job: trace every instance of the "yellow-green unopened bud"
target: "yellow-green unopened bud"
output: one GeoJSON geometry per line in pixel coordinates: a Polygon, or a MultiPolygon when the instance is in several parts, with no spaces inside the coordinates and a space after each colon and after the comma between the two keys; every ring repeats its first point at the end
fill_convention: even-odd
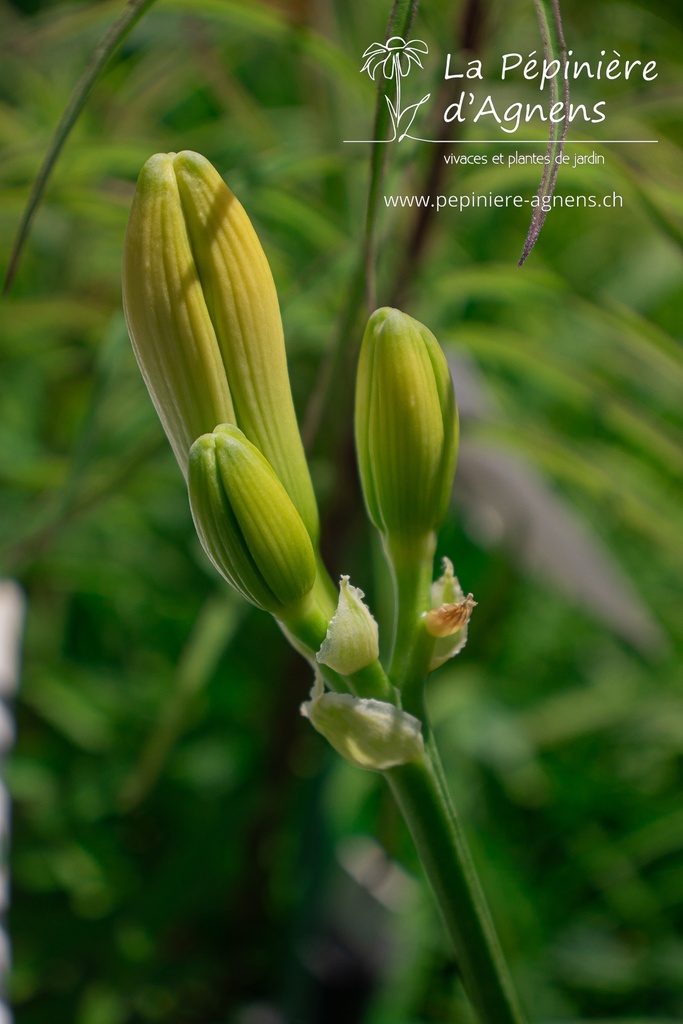
{"type": "Polygon", "coordinates": [[[346,694],[324,692],[322,680],[318,675],[309,701],[301,705],[301,712],[345,759],[355,766],[379,771],[422,758],[424,754],[424,743],[421,723],[417,718],[391,704],[376,700],[359,698],[346,694]]]}
{"type": "Polygon", "coordinates": [[[279,479],[266,459],[236,426],[225,424],[198,438],[191,447],[189,462],[189,495],[194,523],[204,550],[222,576],[252,603],[280,617],[303,600],[315,583],[316,569],[313,548],[306,527],[279,479]]]}
{"type": "Polygon", "coordinates": [[[340,593],[336,612],[329,625],[325,639],[316,657],[318,662],[327,666],[342,675],[350,675],[373,663],[379,656],[378,633],[378,625],[363,601],[364,593],[359,589],[349,584],[349,576],[341,576],[340,593]]]}
{"type": "Polygon", "coordinates": [[[426,327],[398,310],[385,307],[377,310],[370,318],[364,335],[357,375],[355,418],[356,447],[361,481],[368,513],[376,527],[384,534],[394,535],[408,542],[438,530],[447,512],[457,457],[458,425],[454,393],[446,358],[434,336],[426,327]]]}
{"type": "Polygon", "coordinates": [[[179,463],[186,473],[190,446],[199,435],[211,430],[216,423],[234,422],[267,458],[296,506],[315,544],[318,534],[318,514],[292,402],[279,306],[270,267],[246,212],[208,160],[196,153],[187,152],[153,155],[141,172],[126,234],[123,280],[124,307],[132,343],[146,383],[179,463]]]}
{"type": "Polygon", "coordinates": [[[216,423],[235,422],[235,414],[227,378],[215,332],[206,304],[186,226],[174,166],[174,154],[157,154],[148,160],[140,174],[126,232],[123,266],[123,302],[129,333],[142,374],[177,460],[186,475],[190,446],[199,435],[213,429],[216,423]]]}

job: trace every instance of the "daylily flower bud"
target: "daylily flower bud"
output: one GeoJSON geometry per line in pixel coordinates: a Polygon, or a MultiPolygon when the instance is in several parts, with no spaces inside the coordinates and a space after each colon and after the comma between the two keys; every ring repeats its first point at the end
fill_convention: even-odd
{"type": "Polygon", "coordinates": [[[350,695],[324,691],[324,683],[318,674],[309,701],[301,705],[301,712],[344,758],[357,767],[379,771],[422,758],[424,754],[424,743],[421,723],[417,718],[393,705],[379,700],[359,698],[350,695]]]}
{"type": "Polygon", "coordinates": [[[198,438],[189,451],[189,495],[194,523],[204,550],[221,575],[252,603],[283,619],[299,605],[313,587],[316,576],[315,556],[310,538],[302,520],[279,479],[266,459],[236,426],[225,424],[198,438]]]}
{"type": "Polygon", "coordinates": [[[298,510],[315,544],[318,534],[318,513],[292,402],[277,295],[267,259],[245,211],[208,160],[196,153],[157,154],[149,159],[141,172],[126,234],[123,277],[124,308],[132,343],[147,386],[179,463],[186,474],[190,447],[199,435],[211,430],[216,423],[234,422],[267,458],[298,510]]]}
{"type": "Polygon", "coordinates": [[[329,625],[325,639],[316,657],[318,662],[327,666],[342,675],[348,676],[373,663],[379,657],[378,628],[377,623],[362,600],[365,595],[363,591],[349,584],[349,576],[341,576],[340,593],[336,612],[329,625]]]}
{"type": "Polygon", "coordinates": [[[443,575],[431,585],[432,609],[425,616],[425,630],[436,639],[429,667],[432,671],[460,652],[467,642],[468,626],[472,611],[476,604],[471,593],[465,596],[455,575],[452,562],[447,558],[443,558],[443,575]]]}
{"type": "Polygon", "coordinates": [[[356,391],[355,432],[359,471],[368,512],[375,526],[383,533],[410,542],[438,530],[447,512],[457,457],[458,425],[454,393],[446,359],[435,338],[426,327],[398,310],[384,307],[372,314],[366,329],[360,355],[356,391]]]}
{"type": "Polygon", "coordinates": [[[123,265],[123,304],[130,337],[144,379],[179,464],[186,475],[189,450],[195,439],[218,423],[235,421],[235,414],[220,350],[204,297],[187,230],[174,168],[174,154],[157,154],[147,161],[140,174],[126,232],[123,265]]]}

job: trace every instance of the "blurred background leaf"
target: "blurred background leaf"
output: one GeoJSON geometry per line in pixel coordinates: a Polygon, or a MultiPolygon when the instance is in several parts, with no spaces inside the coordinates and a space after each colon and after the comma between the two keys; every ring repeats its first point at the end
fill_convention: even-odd
{"type": "MultiPolygon", "coordinates": [[[[29,612],[16,751],[7,775],[13,794],[13,997],[24,1024],[125,1024],[161,1020],[181,1024],[471,1023],[445,937],[398,816],[378,780],[334,761],[297,713],[310,676],[267,617],[241,605],[218,583],[194,539],[184,488],[134,363],[120,309],[120,261],[125,224],[138,170],[155,150],[199,149],[219,167],[256,224],[274,271],[282,304],[295,398],[302,421],[313,398],[323,405],[311,456],[331,572],[349,572],[386,619],[387,582],[363,516],[348,438],[354,349],[348,302],[361,258],[370,161],[365,147],[342,144],[370,127],[376,91],[360,70],[362,52],[386,27],[388,3],[158,0],[106,65],[64,149],[39,209],[0,326],[1,570],[22,582],[29,612]],[[339,361],[326,389],[320,361],[341,338],[339,361]]],[[[533,1021],[667,1024],[683,1018],[683,672],[683,509],[681,100],[683,96],[682,26],[675,2],[563,3],[567,44],[582,56],[602,47],[659,63],[655,83],[609,86],[610,138],[659,138],[658,146],[598,147],[606,164],[562,169],[557,193],[623,194],[623,209],[555,209],[523,271],[515,266],[529,222],[524,210],[380,211],[377,277],[379,303],[396,302],[429,325],[449,352],[462,413],[463,449],[452,516],[439,544],[478,601],[466,650],[432,680],[430,710],[509,957],[533,1021]]],[[[122,11],[122,4],[0,0],[0,270],[5,271],[20,217],[55,127],[97,42],[122,11]]],[[[424,90],[443,97],[443,54],[477,55],[492,70],[503,52],[539,47],[533,3],[424,0],[412,32],[430,43],[424,90]]],[[[387,153],[387,194],[537,192],[537,167],[446,166],[442,150],[407,141],[387,153]]],[[[511,91],[490,72],[485,88],[503,101],[511,91]]],[[[576,99],[593,97],[597,84],[582,82],[576,99]]]]}

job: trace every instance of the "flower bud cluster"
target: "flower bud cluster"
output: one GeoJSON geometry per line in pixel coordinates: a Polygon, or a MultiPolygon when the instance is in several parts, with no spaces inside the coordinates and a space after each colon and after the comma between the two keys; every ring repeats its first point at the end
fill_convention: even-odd
{"type": "MultiPolygon", "coordinates": [[[[153,155],[141,172],[126,235],[123,280],[124,307],[131,339],[145,382],[187,481],[193,520],[203,549],[220,574],[251,603],[277,617],[286,633],[333,687],[351,692],[326,692],[321,675],[302,712],[344,757],[356,765],[381,771],[425,756],[421,721],[399,707],[399,696],[379,663],[378,626],[358,589],[342,576],[337,607],[333,610],[318,551],[318,512],[292,402],[277,295],[267,260],[247,215],[210,163],[194,152],[153,155]]],[[[446,359],[434,336],[421,324],[396,309],[380,308],[369,319],[360,355],[356,393],[355,432],[359,471],[367,510],[390,551],[429,553],[429,572],[436,533],[447,512],[457,457],[458,425],[454,393],[446,359]]],[[[464,596],[446,559],[442,578],[433,587],[432,608],[418,625],[433,641],[432,668],[464,646],[473,595],[464,596]]]]}

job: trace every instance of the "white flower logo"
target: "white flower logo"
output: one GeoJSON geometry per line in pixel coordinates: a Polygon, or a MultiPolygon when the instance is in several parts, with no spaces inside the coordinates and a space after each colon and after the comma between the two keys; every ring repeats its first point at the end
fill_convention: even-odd
{"type": "Polygon", "coordinates": [[[407,41],[400,36],[392,36],[384,43],[373,43],[364,51],[365,62],[361,69],[361,73],[366,71],[374,81],[380,67],[386,80],[395,80],[395,98],[393,104],[389,96],[385,96],[389,109],[394,133],[392,141],[397,138],[401,141],[406,137],[420,106],[430,97],[429,93],[417,103],[409,105],[401,110],[401,79],[407,76],[413,64],[423,67],[419,54],[428,54],[428,45],[420,39],[407,41]],[[405,123],[399,136],[399,125],[401,120],[405,123]]]}
{"type": "Polygon", "coordinates": [[[360,72],[366,71],[374,81],[378,67],[383,67],[386,79],[404,77],[408,75],[412,61],[416,63],[422,68],[422,63],[418,53],[428,54],[428,45],[423,40],[414,40],[407,42],[401,37],[395,36],[388,39],[385,44],[373,43],[364,52],[363,57],[367,58],[360,72]]]}

